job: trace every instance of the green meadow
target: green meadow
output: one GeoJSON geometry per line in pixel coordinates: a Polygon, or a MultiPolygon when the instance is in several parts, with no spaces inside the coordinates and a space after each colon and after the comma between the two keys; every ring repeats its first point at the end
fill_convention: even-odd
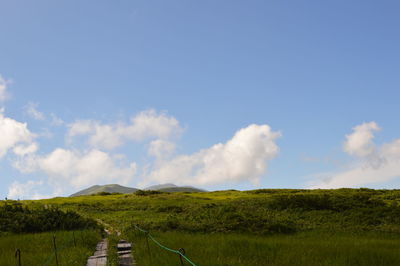
{"type": "Polygon", "coordinates": [[[21,250],[21,265],[55,265],[56,261],[55,257],[53,241],[53,236],[55,236],[57,251],[57,256],[59,265],[85,265],[88,256],[92,255],[95,246],[100,239],[100,235],[98,231],[92,230],[82,230],[77,231],[63,231],[36,233],[14,234],[6,234],[0,235],[0,265],[18,265],[15,255],[16,249],[21,250]]]}
{"type": "MultiPolygon", "coordinates": [[[[187,256],[199,265],[277,265],[383,265],[400,265],[399,244],[400,236],[373,234],[332,234],[324,232],[311,232],[286,235],[254,236],[254,235],[230,233],[226,234],[206,234],[173,232],[157,233],[153,236],[165,245],[178,249],[184,247],[187,256]]],[[[147,247],[145,237],[136,232],[128,234],[128,238],[136,244],[135,253],[138,265],[180,265],[179,256],[163,250],[150,241],[149,243],[151,259],[147,247]]]]}
{"type": "MultiPolygon", "coordinates": [[[[249,191],[186,192],[166,193],[141,191],[131,194],[109,194],[19,202],[28,209],[39,209],[43,206],[79,213],[84,219],[99,220],[113,231],[123,233],[118,237],[114,234],[110,236],[110,265],[116,265],[115,244],[118,238],[124,238],[134,243],[134,256],[139,265],[180,265],[180,260],[177,254],[164,250],[150,240],[146,241],[146,234],[137,230],[135,225],[149,231],[152,236],[163,245],[173,249],[185,248],[186,256],[198,265],[400,265],[400,190],[345,189],[329,190],[266,189],[249,191]]],[[[13,237],[25,237],[25,233],[13,237]]],[[[5,241],[3,236],[1,242],[5,241]]]]}

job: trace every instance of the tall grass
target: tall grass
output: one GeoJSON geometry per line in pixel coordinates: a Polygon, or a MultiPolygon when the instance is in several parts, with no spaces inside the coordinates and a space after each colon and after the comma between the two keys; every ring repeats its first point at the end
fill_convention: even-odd
{"type": "MultiPolygon", "coordinates": [[[[371,234],[336,234],[312,232],[289,235],[255,236],[244,234],[196,234],[176,232],[167,232],[165,233],[154,233],[155,238],[167,246],[175,249],[184,248],[188,257],[198,265],[211,265],[215,266],[224,265],[349,265],[400,265],[400,256],[398,252],[400,245],[400,236],[371,234]]],[[[151,265],[145,235],[138,232],[129,233],[129,239],[134,242],[134,256],[139,266],[151,265]]],[[[149,243],[152,265],[180,265],[179,256],[161,249],[149,239],[149,243]]]]}
{"type": "Polygon", "coordinates": [[[59,265],[85,265],[88,256],[92,255],[95,249],[96,244],[101,238],[100,232],[93,230],[85,230],[83,231],[64,231],[29,234],[18,234],[0,235],[0,265],[18,265],[16,263],[15,252],[17,248],[21,250],[21,259],[22,265],[36,266],[37,265],[55,265],[55,261],[53,243],[53,235],[56,235],[56,243],[58,251],[58,259],[59,265]],[[76,248],[75,248],[73,234],[75,235],[76,248]]]}
{"type": "Polygon", "coordinates": [[[117,252],[118,252],[117,247],[118,242],[120,239],[121,238],[114,233],[109,235],[108,236],[108,241],[107,260],[107,265],[110,266],[118,266],[119,264],[118,265],[119,260],[117,252]]]}

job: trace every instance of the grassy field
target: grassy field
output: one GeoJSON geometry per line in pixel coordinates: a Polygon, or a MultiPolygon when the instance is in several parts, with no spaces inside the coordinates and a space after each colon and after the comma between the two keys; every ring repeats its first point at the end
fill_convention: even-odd
{"type": "Polygon", "coordinates": [[[66,231],[50,232],[31,234],[6,234],[0,235],[0,265],[18,265],[16,263],[15,252],[17,248],[21,250],[21,259],[22,265],[30,265],[34,266],[39,265],[55,265],[55,260],[53,244],[53,234],[56,238],[56,244],[58,251],[58,257],[59,265],[85,265],[88,256],[93,255],[95,245],[101,239],[99,232],[94,230],[84,230],[82,231],[66,231]],[[74,234],[76,246],[74,244],[74,234]]]}
{"type": "MultiPolygon", "coordinates": [[[[400,236],[363,233],[355,235],[345,234],[329,234],[325,232],[312,232],[289,235],[256,236],[245,234],[208,234],[171,232],[161,233],[154,233],[155,238],[164,244],[175,249],[184,248],[188,257],[199,265],[213,265],[217,266],[228,265],[347,265],[400,265],[399,244],[400,236]]],[[[175,254],[163,250],[150,241],[149,243],[151,258],[153,265],[180,265],[179,257],[175,254]]],[[[151,265],[145,238],[141,233],[130,233],[127,237],[135,243],[135,255],[138,265],[151,265]]]]}
{"type": "Polygon", "coordinates": [[[230,191],[191,193],[167,193],[144,195],[127,194],[123,195],[93,196],[83,196],[71,198],[58,198],[36,201],[26,201],[22,203],[34,208],[44,204],[58,207],[65,210],[73,210],[84,216],[100,219],[121,231],[136,223],[147,229],[162,231],[175,231],[213,233],[224,232],[236,232],[266,235],[272,233],[290,233],[314,230],[343,231],[353,232],[358,231],[400,232],[400,190],[342,189],[338,190],[267,190],[245,191],[230,191]]]}
{"type": "MultiPolygon", "coordinates": [[[[99,219],[122,233],[122,237],[134,241],[134,252],[139,265],[150,265],[145,238],[135,230],[134,223],[146,229],[162,243],[174,249],[184,247],[189,258],[199,265],[400,265],[400,217],[400,190],[343,189],[333,190],[312,190],[269,189],[249,191],[228,191],[185,193],[148,193],[117,195],[82,196],[70,198],[58,198],[35,201],[20,201],[31,209],[40,208],[44,205],[77,212],[85,217],[99,219]]],[[[179,259],[177,255],[162,250],[150,241],[150,249],[154,265],[179,265],[179,259]]],[[[116,243],[117,237],[111,236],[111,243],[116,243]]],[[[114,255],[111,259],[115,266],[116,260],[114,255]]]]}

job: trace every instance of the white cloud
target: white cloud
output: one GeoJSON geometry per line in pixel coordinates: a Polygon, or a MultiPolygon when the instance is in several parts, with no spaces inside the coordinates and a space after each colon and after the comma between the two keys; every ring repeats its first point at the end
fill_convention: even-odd
{"type": "Polygon", "coordinates": [[[273,132],[268,125],[257,125],[253,124],[236,132],[232,139],[224,144],[220,143],[191,155],[181,155],[162,163],[152,170],[143,183],[150,183],[155,181],[161,183],[174,182],[180,184],[203,185],[210,185],[229,182],[233,182],[250,181],[256,184],[260,181],[260,177],[266,172],[267,166],[267,161],[273,159],[277,154],[279,149],[275,142],[276,138],[280,136],[280,132],[273,132]]]}
{"type": "Polygon", "coordinates": [[[32,153],[28,153],[28,154],[15,158],[11,161],[11,165],[16,169],[21,172],[21,173],[26,174],[32,173],[38,170],[37,161],[38,158],[36,154],[32,153]]]}
{"type": "Polygon", "coordinates": [[[46,196],[39,193],[35,190],[38,186],[44,185],[42,181],[36,181],[30,180],[25,183],[21,183],[16,181],[11,184],[8,188],[8,192],[7,197],[11,199],[37,199],[46,198],[46,196]]]}
{"type": "Polygon", "coordinates": [[[14,153],[19,156],[12,161],[13,167],[24,173],[42,172],[48,176],[48,184],[60,193],[64,193],[73,187],[76,189],[95,184],[110,183],[129,184],[137,173],[137,165],[133,162],[128,162],[125,156],[108,154],[100,149],[111,149],[121,145],[128,140],[137,141],[156,139],[149,146],[149,153],[158,158],[164,158],[173,152],[175,144],[169,140],[180,134],[182,130],[177,120],[165,113],[159,113],[153,110],[147,110],[133,117],[129,124],[117,123],[110,125],[90,120],[79,120],[69,126],[67,134],[68,139],[77,136],[86,136],[90,148],[87,150],[58,148],[48,154],[43,155],[37,154],[38,145],[27,139],[26,143],[13,143],[7,148],[13,148],[14,153]]]}
{"type": "Polygon", "coordinates": [[[7,86],[9,82],[10,81],[5,80],[1,74],[0,75],[0,103],[6,101],[9,97],[9,95],[7,91],[7,86]]]}
{"type": "Polygon", "coordinates": [[[328,188],[357,187],[364,186],[370,184],[377,184],[389,181],[400,176],[400,139],[398,139],[380,146],[376,146],[372,141],[373,137],[373,131],[379,130],[378,124],[371,122],[362,124],[353,128],[353,133],[347,136],[344,148],[345,151],[355,157],[353,163],[348,169],[338,173],[332,173],[326,176],[322,179],[318,179],[314,181],[313,188],[328,188]]]}
{"type": "Polygon", "coordinates": [[[38,144],[36,143],[30,143],[32,144],[24,145],[20,145],[16,146],[13,148],[13,152],[17,155],[21,156],[25,156],[26,155],[35,153],[38,149],[38,144]]]}
{"type": "Polygon", "coordinates": [[[154,110],[148,110],[140,113],[131,119],[129,124],[120,123],[112,124],[103,124],[97,121],[89,120],[79,120],[69,125],[69,130],[67,134],[68,141],[72,141],[73,136],[88,135],[88,144],[92,147],[106,149],[112,149],[122,145],[126,140],[137,141],[142,141],[146,139],[156,138],[161,139],[167,139],[179,136],[182,131],[178,121],[174,117],[169,116],[165,113],[158,113],[154,110]]]}
{"type": "Polygon", "coordinates": [[[153,138],[167,139],[181,134],[182,130],[177,119],[162,112],[158,113],[154,110],[148,110],[140,113],[136,116],[131,119],[131,126],[127,127],[125,133],[126,137],[138,141],[149,138],[153,138]]]}
{"type": "Polygon", "coordinates": [[[64,125],[65,122],[60,118],[53,113],[50,114],[51,120],[51,124],[54,126],[60,126],[64,125]]]}
{"type": "Polygon", "coordinates": [[[375,148],[372,141],[374,136],[372,132],[381,130],[375,122],[370,122],[368,123],[364,123],[353,128],[352,134],[346,136],[346,140],[344,144],[344,149],[348,154],[353,155],[360,157],[364,157],[369,155],[373,153],[375,148]]]}
{"type": "Polygon", "coordinates": [[[19,122],[10,118],[5,117],[1,112],[0,115],[0,159],[6,154],[8,150],[14,148],[19,144],[24,143],[30,145],[35,137],[33,133],[31,133],[27,127],[27,124],[19,122]]]}
{"type": "Polygon", "coordinates": [[[49,178],[50,183],[54,186],[59,188],[62,186],[78,188],[96,184],[116,182],[122,184],[126,184],[130,182],[136,173],[137,165],[133,162],[125,165],[123,159],[118,156],[113,157],[107,153],[94,149],[84,152],[74,150],[70,150],[58,148],[49,154],[42,156],[32,155],[14,162],[14,166],[23,173],[40,171],[45,173],[49,178]]]}
{"type": "Polygon", "coordinates": [[[45,118],[44,114],[37,109],[38,105],[37,103],[29,102],[24,108],[26,114],[30,117],[36,120],[44,120],[45,118]]]}
{"type": "Polygon", "coordinates": [[[69,125],[68,137],[72,137],[76,136],[89,134],[94,132],[95,131],[94,128],[96,125],[98,123],[90,120],[79,120],[69,125]]]}
{"type": "Polygon", "coordinates": [[[160,139],[156,139],[158,140],[151,141],[149,145],[148,154],[155,157],[159,159],[167,158],[171,156],[174,152],[176,148],[176,144],[170,141],[160,139]]]}
{"type": "MultiPolygon", "coordinates": [[[[220,143],[190,155],[174,155],[176,148],[175,140],[179,137],[183,130],[176,118],[165,113],[152,110],[146,110],[131,118],[129,123],[118,122],[111,124],[107,124],[92,120],[78,120],[68,126],[67,137],[70,141],[79,136],[83,136],[87,141],[88,147],[81,149],[58,148],[47,154],[38,155],[38,144],[33,141],[34,136],[27,129],[26,125],[12,120],[24,134],[17,134],[13,132],[10,136],[22,136],[9,143],[3,150],[12,149],[17,156],[12,163],[14,167],[23,173],[42,173],[48,176],[47,184],[60,194],[68,192],[73,188],[78,189],[96,184],[113,183],[128,184],[132,182],[137,174],[137,163],[127,161],[126,156],[114,155],[103,150],[112,149],[122,145],[128,141],[145,142],[148,154],[151,158],[150,164],[143,167],[142,183],[158,183],[174,182],[178,184],[185,184],[205,186],[224,183],[250,182],[257,184],[262,176],[266,173],[268,162],[278,154],[278,147],[275,142],[281,133],[272,131],[268,125],[251,125],[236,132],[232,138],[225,143],[220,143]]],[[[18,185],[14,185],[10,191],[16,191],[18,185]]],[[[0,118],[0,133],[2,120],[0,118]]],[[[21,189],[25,187],[18,184],[21,189]]],[[[16,196],[16,192],[10,193],[16,196]]]]}

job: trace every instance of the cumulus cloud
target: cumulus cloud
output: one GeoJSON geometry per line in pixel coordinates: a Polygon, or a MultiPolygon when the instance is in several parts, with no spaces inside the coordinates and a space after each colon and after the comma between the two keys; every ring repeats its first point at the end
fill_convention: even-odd
{"type": "MultiPolygon", "coordinates": [[[[92,120],[78,120],[67,126],[66,138],[72,141],[79,136],[84,138],[88,145],[80,149],[66,148],[58,148],[46,154],[40,154],[38,144],[32,140],[36,137],[29,131],[26,125],[0,116],[0,134],[3,120],[13,125],[18,129],[9,132],[9,137],[17,138],[2,147],[0,141],[0,151],[4,150],[4,153],[10,149],[17,155],[12,162],[14,167],[23,173],[41,173],[47,176],[46,185],[51,187],[60,194],[96,184],[109,183],[131,184],[134,179],[142,184],[175,182],[174,183],[206,186],[225,183],[251,182],[255,184],[259,183],[261,178],[267,171],[268,162],[278,154],[278,147],[275,140],[280,137],[280,132],[275,132],[267,125],[250,125],[237,131],[231,139],[224,143],[219,143],[190,155],[176,155],[176,140],[183,130],[176,118],[164,112],[158,112],[154,110],[146,110],[132,117],[129,123],[118,122],[107,124],[92,120]],[[137,163],[129,161],[124,155],[113,154],[110,150],[125,144],[127,141],[140,142],[146,147],[150,161],[138,171],[137,163]]],[[[35,185],[40,185],[29,182],[25,184],[17,183],[10,186],[10,195],[21,195],[35,185]]]]}
{"type": "Polygon", "coordinates": [[[224,143],[216,144],[209,148],[190,155],[180,155],[161,163],[152,170],[147,177],[144,183],[159,182],[159,183],[174,182],[180,184],[205,185],[211,185],[229,182],[231,183],[245,181],[250,181],[256,184],[260,181],[261,176],[267,171],[267,162],[276,156],[279,150],[275,140],[280,136],[280,132],[273,132],[268,125],[257,125],[253,124],[236,132],[232,139],[224,143]]]}
{"type": "Polygon", "coordinates": [[[380,130],[379,126],[374,122],[370,122],[368,123],[364,123],[353,128],[353,132],[346,136],[346,140],[344,144],[344,151],[351,155],[360,157],[364,157],[369,155],[373,153],[375,149],[375,147],[372,141],[374,137],[373,133],[380,130]]]}
{"type": "Polygon", "coordinates": [[[21,152],[22,148],[17,148],[16,147],[20,144],[31,145],[35,136],[34,134],[30,132],[28,128],[26,123],[22,123],[10,118],[6,117],[0,112],[0,159],[11,149],[16,148],[17,152],[21,152]]]}
{"type": "Polygon", "coordinates": [[[15,167],[24,173],[37,171],[44,172],[49,178],[50,183],[57,187],[61,186],[66,184],[75,188],[81,188],[85,186],[102,183],[110,183],[115,182],[123,184],[129,183],[136,173],[137,166],[134,162],[126,164],[119,156],[114,157],[105,152],[95,149],[84,152],[59,148],[46,155],[42,156],[35,155],[29,156],[13,163],[15,167]]]}
{"type": "MultiPolygon", "coordinates": [[[[170,140],[181,133],[181,128],[178,121],[165,113],[148,110],[140,113],[132,118],[129,124],[117,123],[108,125],[92,120],[79,120],[68,126],[67,138],[73,138],[80,135],[86,137],[89,145],[88,149],[83,148],[77,149],[58,148],[47,154],[38,154],[38,145],[34,142],[30,142],[28,137],[24,143],[14,141],[6,147],[13,150],[17,156],[12,160],[12,165],[22,173],[44,173],[48,178],[47,183],[60,194],[71,188],[77,189],[95,184],[112,183],[129,184],[137,173],[137,165],[133,162],[129,162],[124,155],[105,152],[104,149],[112,149],[121,145],[127,141],[149,141],[149,155],[153,156],[160,160],[173,153],[176,145],[170,140]]],[[[30,104],[27,109],[32,115],[36,109],[36,105],[30,104]]]]}
{"type": "Polygon", "coordinates": [[[9,95],[7,91],[7,86],[9,82],[0,74],[0,103],[6,101],[9,97],[9,95]]]}
{"type": "Polygon", "coordinates": [[[153,156],[158,159],[161,159],[170,157],[174,152],[176,148],[176,144],[170,141],[160,139],[156,139],[158,140],[151,141],[149,145],[148,152],[149,155],[153,156]]]}
{"type": "Polygon", "coordinates": [[[25,156],[26,155],[35,153],[38,149],[38,144],[36,143],[30,143],[32,144],[24,145],[18,145],[13,148],[13,152],[17,155],[21,156],[25,156]]]}
{"type": "Polygon", "coordinates": [[[45,119],[45,115],[37,109],[38,105],[37,103],[29,102],[24,108],[25,113],[30,117],[36,120],[43,120],[45,119]]]}
{"type": "Polygon", "coordinates": [[[374,136],[373,132],[379,130],[379,126],[374,122],[370,122],[359,125],[353,128],[352,134],[346,136],[346,141],[344,147],[344,151],[355,157],[352,163],[348,169],[338,173],[333,173],[325,176],[324,178],[316,180],[312,186],[314,188],[330,188],[355,187],[364,186],[370,184],[375,184],[389,181],[400,176],[400,138],[377,147],[372,141],[374,136]]]}
{"type": "Polygon", "coordinates": [[[28,182],[22,183],[16,181],[11,184],[8,188],[8,192],[7,197],[11,199],[40,199],[50,197],[41,194],[37,192],[37,187],[40,187],[43,183],[43,181],[37,181],[29,180],[28,182]]]}
{"type": "Polygon", "coordinates": [[[112,124],[103,124],[97,121],[89,120],[79,120],[69,125],[69,129],[66,137],[71,141],[73,137],[83,135],[88,135],[88,144],[92,147],[106,149],[112,149],[122,145],[126,140],[137,141],[142,141],[146,139],[156,138],[161,139],[168,139],[174,137],[179,136],[182,131],[178,121],[174,117],[170,116],[163,112],[159,113],[154,110],[148,110],[140,113],[132,118],[129,124],[120,123],[112,124]]]}

